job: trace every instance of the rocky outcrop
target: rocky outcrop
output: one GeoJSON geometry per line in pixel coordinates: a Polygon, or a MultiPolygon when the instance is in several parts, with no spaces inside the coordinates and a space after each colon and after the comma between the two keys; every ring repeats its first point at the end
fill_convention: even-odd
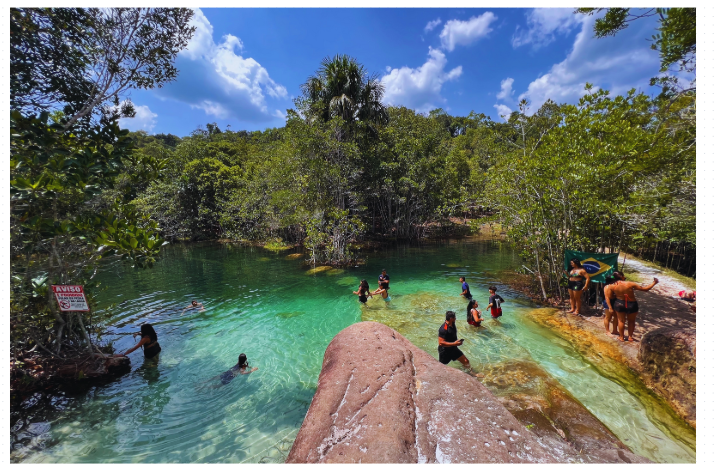
{"type": "Polygon", "coordinates": [[[560,462],[594,463],[640,463],[651,462],[645,458],[633,454],[617,437],[559,383],[534,362],[510,361],[489,366],[483,370],[485,377],[481,380],[510,412],[538,438],[560,462]]]}
{"type": "Polygon", "coordinates": [[[643,377],[649,386],[666,399],[674,409],[688,423],[696,429],[696,333],[694,329],[663,328],[649,332],[643,336],[638,354],[638,358],[643,368],[643,377]]]}
{"type": "MultiPolygon", "coordinates": [[[[287,459],[290,463],[414,463],[418,462],[465,463],[515,463],[519,462],[554,463],[573,459],[556,457],[560,453],[522,425],[482,383],[458,369],[443,365],[390,328],[375,322],[363,322],[348,327],[337,335],[327,348],[317,390],[307,414],[287,459]]],[[[614,450],[626,455],[616,462],[646,462],[612,442],[614,450]]],[[[567,442],[561,442],[559,449],[570,446],[567,442]]]]}

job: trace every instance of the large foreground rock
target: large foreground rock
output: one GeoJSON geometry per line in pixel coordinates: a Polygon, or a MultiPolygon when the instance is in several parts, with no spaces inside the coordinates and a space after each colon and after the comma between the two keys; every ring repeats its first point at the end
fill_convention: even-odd
{"type": "Polygon", "coordinates": [[[696,333],[694,329],[663,328],[649,332],[643,336],[638,355],[643,368],[643,377],[649,386],[666,399],[679,415],[683,417],[692,427],[696,428],[696,333]]]}
{"type": "Polygon", "coordinates": [[[395,331],[379,323],[363,322],[348,327],[337,335],[327,348],[316,393],[287,460],[293,463],[402,463],[433,462],[474,463],[559,462],[551,450],[517,420],[484,385],[474,378],[452,367],[444,366],[395,331]]]}

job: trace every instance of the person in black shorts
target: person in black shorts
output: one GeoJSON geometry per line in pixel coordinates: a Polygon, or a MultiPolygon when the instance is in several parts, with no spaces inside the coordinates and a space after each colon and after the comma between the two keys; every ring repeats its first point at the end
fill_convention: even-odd
{"type": "Polygon", "coordinates": [[[466,281],[465,277],[460,277],[459,280],[462,284],[462,291],[461,296],[469,300],[473,299],[472,298],[472,296],[470,292],[470,288],[468,284],[466,281]]]}
{"type": "Polygon", "coordinates": [[[447,364],[454,360],[458,361],[465,367],[467,372],[477,377],[484,377],[481,373],[473,374],[470,363],[468,359],[458,347],[463,344],[464,339],[457,339],[457,330],[455,325],[456,315],[453,311],[447,311],[444,324],[439,329],[438,343],[439,361],[443,364],[447,364]]]}

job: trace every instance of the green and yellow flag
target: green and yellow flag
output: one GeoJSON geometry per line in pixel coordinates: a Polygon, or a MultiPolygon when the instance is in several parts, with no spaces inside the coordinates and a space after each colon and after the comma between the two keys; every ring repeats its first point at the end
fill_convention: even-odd
{"type": "Polygon", "coordinates": [[[601,283],[605,283],[605,278],[612,275],[617,268],[617,264],[619,253],[604,254],[600,253],[590,253],[578,251],[565,250],[564,254],[566,271],[570,271],[570,260],[575,259],[580,261],[583,267],[588,273],[592,282],[601,283]]]}

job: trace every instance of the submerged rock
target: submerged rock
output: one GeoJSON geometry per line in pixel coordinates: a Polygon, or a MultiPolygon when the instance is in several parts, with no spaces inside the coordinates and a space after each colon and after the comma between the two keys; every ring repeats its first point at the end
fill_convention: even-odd
{"type": "Polygon", "coordinates": [[[474,463],[559,462],[552,450],[521,424],[484,385],[474,378],[454,368],[443,365],[387,326],[372,322],[361,322],[346,328],[333,339],[326,351],[316,393],[287,460],[292,463],[404,463],[429,462],[474,463]]]}
{"type": "Polygon", "coordinates": [[[535,363],[520,361],[511,361],[492,366],[483,370],[485,376],[482,381],[499,399],[502,404],[546,446],[560,462],[595,463],[650,463],[648,459],[634,454],[603,424],[560,384],[535,363]]]}
{"type": "Polygon", "coordinates": [[[661,328],[647,333],[643,336],[638,354],[638,358],[642,365],[645,382],[668,401],[675,410],[688,423],[696,429],[696,331],[692,329],[661,328]]]}

